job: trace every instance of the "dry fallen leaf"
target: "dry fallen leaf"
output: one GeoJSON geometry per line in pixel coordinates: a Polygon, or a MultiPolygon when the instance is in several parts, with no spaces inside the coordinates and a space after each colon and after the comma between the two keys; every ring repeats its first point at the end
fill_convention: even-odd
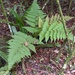
{"type": "Polygon", "coordinates": [[[24,42],[24,45],[27,46],[28,46],[28,42],[24,42]]]}

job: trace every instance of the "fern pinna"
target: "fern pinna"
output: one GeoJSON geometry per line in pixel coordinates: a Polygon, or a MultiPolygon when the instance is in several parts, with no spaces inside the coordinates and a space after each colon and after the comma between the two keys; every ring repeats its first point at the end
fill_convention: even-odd
{"type": "Polygon", "coordinates": [[[26,57],[32,56],[31,55],[30,50],[31,50],[36,53],[35,46],[33,45],[35,42],[39,43],[37,39],[36,39],[21,32],[17,32],[17,33],[14,34],[16,35],[13,35],[11,40],[8,41],[9,46],[8,53],[9,51],[8,58],[8,67],[9,69],[13,67],[12,66],[17,62],[20,62],[21,60],[21,58],[26,57]]]}

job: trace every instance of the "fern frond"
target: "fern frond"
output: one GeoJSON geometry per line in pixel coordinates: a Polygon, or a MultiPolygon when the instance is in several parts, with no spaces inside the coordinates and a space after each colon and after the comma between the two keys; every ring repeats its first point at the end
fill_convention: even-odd
{"type": "MultiPolygon", "coordinates": [[[[55,17],[52,16],[52,17],[49,22],[49,18],[48,20],[46,19],[47,20],[43,23],[41,31],[39,35],[39,40],[41,41],[45,38],[46,43],[50,38],[51,42],[54,41],[59,40],[66,39],[66,35],[64,30],[63,25],[59,16],[57,15],[53,16],[55,17]]],[[[72,40],[73,40],[73,35],[70,31],[69,33],[69,29],[67,27],[68,35],[69,39],[72,40]]]]}
{"type": "Polygon", "coordinates": [[[36,53],[35,46],[33,45],[36,40],[37,42],[35,43],[38,43],[38,40],[21,32],[16,32],[18,33],[14,33],[16,34],[11,37],[14,38],[8,41],[9,46],[8,53],[9,51],[8,58],[8,68],[10,69],[16,62],[20,62],[23,57],[27,57],[31,56],[30,50],[31,50],[36,53]]]}
{"type": "Polygon", "coordinates": [[[45,13],[43,13],[41,9],[37,3],[38,2],[34,0],[32,4],[25,13],[23,17],[23,18],[27,19],[24,21],[29,25],[33,27],[36,27],[38,25],[38,21],[39,17],[43,19],[45,17],[45,13]]]}

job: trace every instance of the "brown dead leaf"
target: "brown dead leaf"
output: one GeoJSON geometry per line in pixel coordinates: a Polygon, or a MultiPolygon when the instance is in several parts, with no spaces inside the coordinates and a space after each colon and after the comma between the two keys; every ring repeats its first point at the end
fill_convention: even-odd
{"type": "Polygon", "coordinates": [[[24,45],[27,46],[28,46],[28,42],[24,42],[24,45]]]}

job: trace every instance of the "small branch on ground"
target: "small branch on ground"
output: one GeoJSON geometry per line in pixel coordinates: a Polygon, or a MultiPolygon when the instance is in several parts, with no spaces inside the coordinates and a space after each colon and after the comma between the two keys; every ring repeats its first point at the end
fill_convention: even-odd
{"type": "Polygon", "coordinates": [[[58,5],[59,12],[61,16],[62,21],[64,30],[65,32],[68,44],[68,50],[69,54],[71,51],[70,48],[71,50],[70,46],[70,42],[68,38],[68,34],[67,30],[66,23],[64,19],[63,13],[61,7],[59,0],[56,0],[58,5]]]}
{"type": "Polygon", "coordinates": [[[27,75],[26,73],[25,64],[24,63],[25,59],[23,57],[22,62],[22,69],[24,74],[27,75]]]}
{"type": "Polygon", "coordinates": [[[10,25],[8,19],[5,8],[3,4],[3,0],[0,0],[3,12],[4,15],[6,19],[6,22],[10,31],[11,35],[12,34],[12,30],[10,25]]]}
{"type": "Polygon", "coordinates": [[[44,9],[49,1],[50,0],[47,0],[45,4],[43,5],[42,10],[44,10],[44,9]]]}

